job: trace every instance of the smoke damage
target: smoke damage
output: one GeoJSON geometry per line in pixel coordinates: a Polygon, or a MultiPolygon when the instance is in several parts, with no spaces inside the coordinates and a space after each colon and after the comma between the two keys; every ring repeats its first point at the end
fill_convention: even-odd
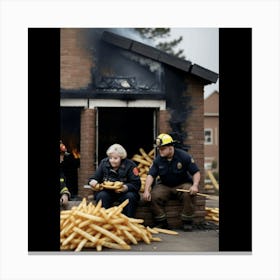
{"type": "Polygon", "coordinates": [[[156,98],[156,94],[160,94],[166,99],[166,107],[170,114],[169,125],[171,129],[170,133],[180,148],[188,150],[188,146],[184,144],[188,136],[188,134],[185,128],[186,121],[193,109],[191,105],[190,95],[188,97],[188,83],[185,78],[185,72],[190,70],[190,63],[160,52],[154,48],[149,48],[155,43],[151,40],[145,40],[132,28],[95,28],[93,29],[87,29],[87,49],[92,52],[93,65],[91,70],[92,82],[89,86],[96,96],[104,94],[115,94],[115,98],[133,100],[145,96],[149,95],[149,99],[156,98]],[[142,94],[147,92],[147,95],[142,94]]]}
{"type": "MultiPolygon", "coordinates": [[[[102,93],[111,91],[122,93],[129,92],[137,94],[144,92],[163,93],[162,82],[163,69],[161,64],[151,59],[145,57],[139,54],[133,53],[130,50],[121,48],[113,44],[110,44],[109,40],[116,44],[122,44],[123,48],[128,48],[126,39],[124,38],[123,42],[119,37],[114,37],[112,33],[107,33],[112,31],[112,29],[99,29],[95,30],[91,30],[88,36],[88,44],[92,45],[93,66],[91,70],[92,78],[92,82],[91,86],[97,94],[98,92],[102,93]],[[104,34],[107,35],[104,40],[104,34]]],[[[113,29],[115,34],[125,34],[130,35],[134,33],[131,29],[125,32],[125,29],[113,29]]]]}
{"type": "Polygon", "coordinates": [[[165,67],[166,75],[166,85],[170,90],[168,95],[167,93],[166,103],[167,101],[167,108],[170,114],[169,124],[171,129],[171,133],[170,134],[176,142],[177,147],[188,151],[190,147],[184,143],[188,136],[188,134],[185,128],[185,124],[188,117],[191,113],[193,109],[191,105],[191,100],[190,96],[186,95],[188,91],[188,85],[183,77],[183,75],[180,71],[176,71],[169,67],[165,67]]]}
{"type": "MultiPolygon", "coordinates": [[[[101,39],[104,33],[109,32],[152,46],[152,40],[145,40],[132,28],[102,28],[91,30],[89,36],[91,44],[95,46],[93,50],[95,61],[92,71],[93,89],[98,92],[133,93],[137,95],[145,92],[150,93],[165,93],[167,108],[170,114],[169,125],[171,129],[170,133],[176,142],[178,147],[187,150],[190,148],[184,143],[188,136],[185,126],[186,121],[193,109],[190,103],[190,97],[186,95],[188,89],[183,72],[179,70],[134,52],[130,52],[130,47],[126,41],[118,37],[113,37],[107,36],[105,41],[101,39]],[[108,43],[108,41],[115,43],[123,48],[118,47],[113,44],[108,43]]],[[[138,43],[137,47],[141,49],[142,45],[138,43]]]]}

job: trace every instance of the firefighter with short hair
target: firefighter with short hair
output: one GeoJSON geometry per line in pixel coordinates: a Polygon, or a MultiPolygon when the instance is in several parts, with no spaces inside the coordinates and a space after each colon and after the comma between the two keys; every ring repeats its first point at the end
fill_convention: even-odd
{"type": "Polygon", "coordinates": [[[182,222],[184,231],[191,231],[193,226],[194,210],[195,200],[199,185],[200,179],[200,171],[192,156],[185,151],[174,147],[175,142],[169,134],[162,133],[156,138],[155,143],[159,153],[154,160],[147,177],[143,197],[144,200],[151,201],[151,206],[155,222],[155,226],[163,228],[169,228],[166,214],[164,208],[167,201],[172,197],[176,198],[183,201],[183,209],[181,215],[182,222]],[[189,192],[177,192],[177,188],[189,190],[189,192]],[[155,179],[159,178],[154,187],[153,184],[155,179]]]}

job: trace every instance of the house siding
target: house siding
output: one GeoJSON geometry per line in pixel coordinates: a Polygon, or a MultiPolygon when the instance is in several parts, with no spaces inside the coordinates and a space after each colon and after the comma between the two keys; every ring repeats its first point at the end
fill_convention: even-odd
{"type": "Polygon", "coordinates": [[[219,96],[218,92],[213,92],[206,100],[205,98],[204,123],[204,127],[207,128],[212,129],[213,135],[213,140],[212,144],[205,144],[205,163],[211,163],[214,161],[218,162],[217,163],[217,168],[218,170],[219,162],[219,96]]]}

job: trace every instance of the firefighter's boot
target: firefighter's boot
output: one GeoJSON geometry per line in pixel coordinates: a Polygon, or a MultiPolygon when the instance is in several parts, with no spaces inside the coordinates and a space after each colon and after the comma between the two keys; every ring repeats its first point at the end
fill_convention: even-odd
{"type": "Polygon", "coordinates": [[[165,219],[161,219],[159,220],[155,219],[154,227],[165,229],[171,229],[166,218],[165,219]]]}
{"type": "Polygon", "coordinates": [[[184,231],[189,232],[193,230],[193,220],[184,220],[186,221],[181,221],[183,222],[183,226],[182,227],[184,231]]]}

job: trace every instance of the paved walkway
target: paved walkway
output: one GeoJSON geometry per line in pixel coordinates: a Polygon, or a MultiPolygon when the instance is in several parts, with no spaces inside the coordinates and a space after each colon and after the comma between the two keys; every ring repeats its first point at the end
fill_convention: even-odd
{"type": "Polygon", "coordinates": [[[206,253],[214,252],[218,252],[219,248],[218,244],[219,236],[218,232],[214,230],[206,231],[199,230],[191,232],[185,232],[181,230],[176,230],[179,235],[158,234],[154,235],[155,237],[159,237],[163,240],[159,242],[152,242],[151,244],[147,244],[143,243],[132,246],[130,252],[147,253],[156,253],[154,254],[162,253],[177,254],[199,252],[208,252],[206,253]]]}
{"type": "MultiPolygon", "coordinates": [[[[219,251],[219,235],[218,231],[214,230],[195,230],[192,232],[185,232],[181,230],[176,230],[178,233],[178,235],[172,235],[160,233],[158,234],[153,234],[154,237],[160,237],[162,241],[154,241],[149,244],[144,243],[146,242],[141,242],[136,245],[131,245],[131,250],[120,250],[105,248],[104,247],[102,251],[98,252],[94,249],[86,249],[81,252],[77,252],[74,254],[100,254],[100,255],[104,254],[108,255],[115,254],[127,255],[128,254],[170,254],[192,254],[196,253],[199,254],[203,253],[208,254],[217,254],[219,251]]],[[[67,251],[63,254],[73,254],[73,251],[67,251]]]]}

